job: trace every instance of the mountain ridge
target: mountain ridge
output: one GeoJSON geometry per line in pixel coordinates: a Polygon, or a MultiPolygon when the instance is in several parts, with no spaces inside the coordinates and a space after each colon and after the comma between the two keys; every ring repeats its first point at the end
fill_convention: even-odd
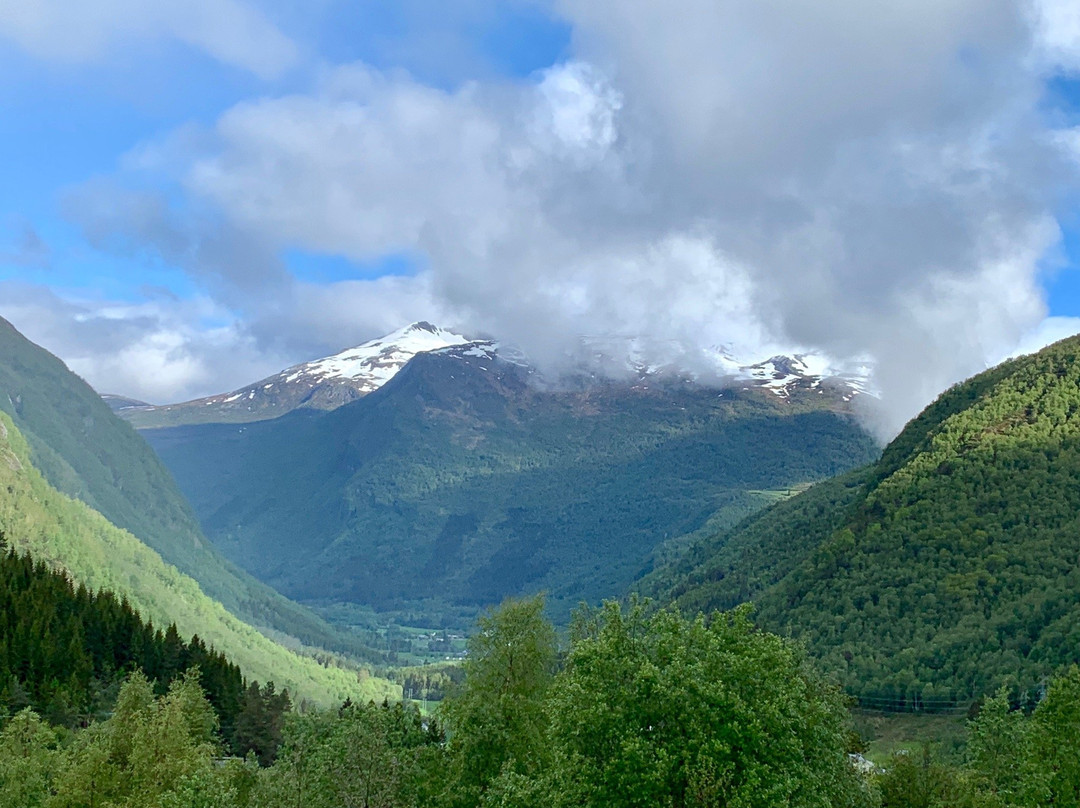
{"type": "Polygon", "coordinates": [[[112,410],[88,384],[68,369],[61,360],[25,338],[8,322],[0,317],[0,411],[8,415],[29,444],[32,463],[52,486],[65,495],[81,500],[118,527],[129,531],[183,572],[197,578],[208,593],[247,622],[309,646],[318,646],[370,659],[377,656],[352,637],[330,627],[311,612],[291,602],[227,561],[206,539],[195,516],[164,464],[141,436],[112,410]]]}
{"type": "Polygon", "coordinates": [[[109,591],[126,600],[145,619],[162,628],[174,622],[185,637],[197,634],[240,665],[246,676],[264,681],[271,680],[327,707],[350,697],[376,697],[395,693],[393,684],[360,672],[331,667],[282,647],[226,610],[218,601],[208,598],[196,581],[162,560],[161,555],[127,531],[119,528],[79,499],[68,497],[50,486],[30,460],[30,446],[7,413],[0,411],[0,531],[8,547],[31,554],[34,559],[66,571],[73,581],[95,591],[109,591]]]}
{"type": "MultiPolygon", "coordinates": [[[[419,354],[438,353],[459,357],[488,357],[530,369],[531,364],[521,351],[489,338],[475,339],[420,321],[378,338],[323,358],[301,363],[232,391],[180,403],[154,406],[118,395],[107,395],[116,412],[140,429],[200,423],[246,423],[279,417],[297,409],[332,410],[356,400],[382,387],[419,354]]],[[[832,369],[828,360],[816,354],[777,355],[751,363],[741,362],[727,349],[718,347],[702,352],[697,373],[681,370],[677,360],[646,362],[638,339],[582,337],[581,355],[571,362],[561,379],[543,379],[542,383],[552,388],[568,381],[575,387],[597,382],[597,375],[632,386],[679,379],[707,387],[758,386],[787,398],[794,387],[818,388],[823,385],[845,390],[847,400],[869,391],[866,368],[846,371],[832,369]]]]}

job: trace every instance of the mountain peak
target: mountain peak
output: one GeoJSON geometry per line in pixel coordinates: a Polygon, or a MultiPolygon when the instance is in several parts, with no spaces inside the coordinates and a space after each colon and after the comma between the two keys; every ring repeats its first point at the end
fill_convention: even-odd
{"type": "Polygon", "coordinates": [[[164,426],[176,423],[214,422],[248,422],[278,417],[299,408],[331,410],[371,393],[393,378],[415,355],[461,346],[489,344],[485,342],[475,343],[463,336],[425,321],[418,321],[384,336],[376,338],[326,357],[292,366],[276,374],[234,391],[178,404],[157,407],[113,406],[138,426],[164,426]]]}
{"type": "MultiPolygon", "coordinates": [[[[488,339],[471,339],[423,320],[332,355],[289,367],[279,373],[232,392],[163,407],[148,407],[139,402],[111,400],[111,405],[138,427],[155,427],[181,423],[258,421],[278,417],[299,408],[330,411],[373,392],[388,382],[419,353],[442,353],[467,362],[499,360],[530,368],[528,358],[516,350],[488,339]]],[[[614,377],[637,377],[639,385],[649,385],[654,377],[681,379],[707,387],[740,384],[764,389],[786,400],[797,390],[824,392],[824,387],[838,387],[845,402],[867,389],[865,372],[837,372],[825,357],[814,354],[779,355],[753,365],[740,362],[727,348],[715,348],[697,353],[687,367],[685,348],[667,346],[668,359],[658,358],[666,352],[641,338],[583,336],[582,346],[590,356],[581,370],[584,379],[596,379],[597,367],[612,369],[614,377]]]]}

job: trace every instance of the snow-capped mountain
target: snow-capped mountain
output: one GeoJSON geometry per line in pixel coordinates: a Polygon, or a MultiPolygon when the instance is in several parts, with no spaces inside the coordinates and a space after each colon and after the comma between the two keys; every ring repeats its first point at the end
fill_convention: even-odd
{"type": "Polygon", "coordinates": [[[182,423],[213,422],[245,422],[274,418],[300,408],[331,410],[369,394],[389,381],[417,354],[471,343],[465,337],[424,322],[416,322],[395,332],[321,359],[296,365],[237,390],[177,404],[119,410],[139,427],[164,426],[182,423]]]}
{"type": "Polygon", "coordinates": [[[586,359],[584,364],[616,377],[626,373],[637,378],[637,385],[648,384],[650,379],[680,379],[707,387],[763,388],[782,398],[788,398],[798,389],[824,390],[829,389],[840,392],[842,399],[848,401],[858,394],[873,394],[870,382],[871,368],[867,362],[845,365],[836,363],[818,352],[795,352],[754,360],[732,346],[690,347],[672,342],[649,343],[639,338],[585,337],[582,341],[586,359]]]}
{"type": "MultiPolygon", "coordinates": [[[[332,410],[374,392],[393,378],[418,354],[435,353],[487,371],[496,363],[511,364],[534,374],[524,353],[489,339],[472,339],[425,322],[416,322],[395,332],[327,357],[292,366],[274,375],[234,391],[182,403],[157,407],[117,399],[112,406],[139,428],[203,422],[249,422],[277,417],[297,409],[332,410]]],[[[583,337],[580,355],[568,361],[575,387],[603,379],[626,382],[631,388],[639,389],[664,382],[681,381],[708,387],[761,388],[786,399],[799,389],[838,392],[844,402],[867,390],[869,368],[858,368],[853,371],[838,370],[825,358],[816,354],[779,355],[757,362],[740,361],[729,347],[688,351],[677,346],[646,344],[642,339],[583,337]]]]}
{"type": "Polygon", "coordinates": [[[425,322],[418,322],[383,337],[346,350],[329,357],[291,367],[260,383],[266,390],[277,384],[288,385],[306,385],[313,389],[328,382],[344,383],[361,394],[370,393],[387,382],[417,354],[472,343],[461,335],[437,327],[425,322]]]}
{"type": "Polygon", "coordinates": [[[830,387],[839,391],[843,400],[848,401],[858,394],[873,394],[870,384],[871,367],[863,363],[850,368],[836,367],[826,358],[818,354],[808,353],[788,356],[778,355],[761,362],[739,366],[734,376],[769,390],[776,395],[785,398],[789,397],[795,389],[804,388],[822,390],[830,387]]]}

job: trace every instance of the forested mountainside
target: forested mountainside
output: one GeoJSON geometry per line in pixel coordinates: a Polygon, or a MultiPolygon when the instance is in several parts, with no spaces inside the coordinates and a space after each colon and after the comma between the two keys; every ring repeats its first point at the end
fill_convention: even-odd
{"type": "Polygon", "coordinates": [[[359,400],[327,413],[297,412],[278,419],[241,425],[200,425],[144,431],[191,501],[207,534],[232,560],[295,599],[347,602],[432,617],[451,609],[475,609],[511,595],[546,589],[554,612],[564,618],[579,601],[618,595],[651,566],[654,552],[668,539],[696,530],[708,520],[729,525],[795,486],[841,472],[876,457],[878,448],[849,412],[850,390],[796,385],[780,394],[759,387],[709,389],[679,381],[631,385],[593,381],[572,391],[545,390],[530,381],[528,369],[481,351],[419,353],[385,385],[359,400]]]}
{"type": "Polygon", "coordinates": [[[223,727],[231,732],[242,704],[245,688],[241,670],[218,651],[208,647],[197,635],[184,643],[173,623],[163,629],[143,621],[127,600],[105,590],[96,592],[75,583],[64,573],[6,547],[0,535],[0,540],[0,647],[0,702],[10,715],[28,706],[58,725],[69,726],[104,715],[111,708],[121,680],[138,669],[157,683],[161,692],[184,671],[198,666],[201,684],[223,727]]]}
{"type": "Polygon", "coordinates": [[[54,490],[30,462],[30,448],[7,414],[0,412],[0,530],[11,548],[65,571],[76,584],[98,591],[108,590],[125,599],[142,617],[158,626],[176,625],[183,636],[199,635],[202,641],[229,655],[247,677],[289,688],[296,696],[325,704],[349,698],[395,696],[401,692],[397,686],[354,669],[324,663],[287,650],[229,613],[220,603],[208,597],[194,580],[163,561],[158,553],[81,502],[54,490]]]}
{"type": "Polygon", "coordinates": [[[878,462],[853,475],[824,483],[696,546],[685,559],[653,574],[642,588],[690,608],[725,608],[746,599],[756,602],[761,625],[802,639],[823,665],[869,705],[939,707],[965,703],[1005,682],[1035,691],[1055,669],[1080,660],[1080,392],[1080,338],[1070,338],[1028,357],[1012,360],[947,391],[889,444],[878,462]]]}
{"type": "Polygon", "coordinates": [[[362,658],[379,658],[355,639],[332,628],[308,610],[290,601],[228,562],[205,538],[192,511],[166,468],[145,441],[90,388],[57,358],[27,340],[0,317],[0,410],[12,419],[29,444],[31,461],[56,489],[83,502],[160,553],[165,560],[197,580],[207,593],[243,620],[293,637],[305,644],[346,652],[362,658]]]}

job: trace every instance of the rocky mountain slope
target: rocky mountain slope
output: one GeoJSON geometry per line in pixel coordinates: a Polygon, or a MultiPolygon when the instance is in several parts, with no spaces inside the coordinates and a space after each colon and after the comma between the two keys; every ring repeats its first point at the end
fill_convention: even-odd
{"type": "Polygon", "coordinates": [[[385,336],[321,359],[297,365],[234,391],[178,404],[151,406],[116,396],[110,397],[122,405],[116,411],[140,429],[193,423],[242,423],[278,417],[299,408],[331,410],[369,394],[387,382],[417,354],[470,343],[466,338],[424,322],[418,322],[385,336]]]}

